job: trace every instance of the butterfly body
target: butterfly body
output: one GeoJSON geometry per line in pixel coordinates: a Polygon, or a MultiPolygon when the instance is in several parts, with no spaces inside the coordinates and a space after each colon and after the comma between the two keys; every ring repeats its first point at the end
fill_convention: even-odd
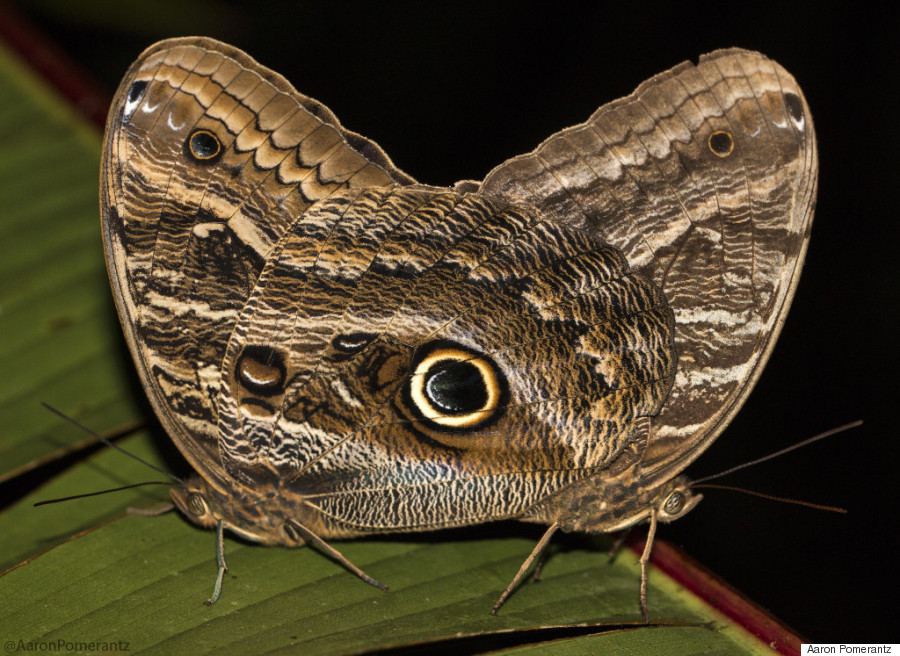
{"type": "Polygon", "coordinates": [[[808,239],[816,177],[815,140],[803,95],[786,71],[756,52],[720,51],[652,78],[630,96],[600,108],[586,123],[555,134],[530,153],[501,164],[483,180],[445,189],[418,185],[370,141],[343,128],[330,111],[239,51],[207,38],[166,40],[148,49],[127,73],[110,112],[100,181],[105,247],[119,314],[142,381],[164,426],[198,474],[172,497],[179,509],[201,526],[220,526],[262,543],[296,546],[320,538],[431,530],[510,518],[599,533],[683,515],[699,501],[680,472],[715,439],[745,399],[768,357],[792,296],[808,239]]]}

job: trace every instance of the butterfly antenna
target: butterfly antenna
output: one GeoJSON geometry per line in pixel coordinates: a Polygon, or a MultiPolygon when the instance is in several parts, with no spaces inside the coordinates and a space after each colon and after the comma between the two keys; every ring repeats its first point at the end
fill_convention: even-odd
{"type": "MultiPolygon", "coordinates": [[[[57,409],[44,402],[40,402],[45,408],[60,417],[107,446],[170,478],[177,483],[181,485],[186,484],[181,479],[132,453],[125,450],[106,438],[100,435],[96,432],[86,427],[57,409]]],[[[108,491],[115,491],[144,484],[142,483],[108,491]]],[[[92,494],[81,495],[84,496],[91,496],[92,494]]],[[[158,483],[161,484],[170,484],[168,483],[158,483]]]]}
{"type": "Polygon", "coordinates": [[[815,509],[845,514],[849,511],[843,508],[814,503],[797,499],[781,497],[747,489],[733,486],[714,484],[703,484],[697,485],[691,484],[691,489],[701,488],[718,489],[734,491],[775,501],[797,505],[815,509]]]}
{"type": "MultiPolygon", "coordinates": [[[[743,469],[756,465],[783,455],[800,448],[804,447],[833,435],[859,426],[863,424],[863,420],[858,420],[827,431],[775,452],[759,458],[733,467],[718,473],[698,479],[692,482],[691,487],[695,487],[699,484],[722,477],[743,469]]],[[[760,493],[759,496],[765,496],[760,493]]],[[[801,505],[809,505],[805,503],[801,505]]]]}
{"type": "Polygon", "coordinates": [[[105,490],[81,494],[60,498],[37,502],[32,505],[35,507],[46,505],[77,499],[95,496],[129,489],[147,485],[172,485],[172,483],[167,481],[148,481],[105,490]]]}

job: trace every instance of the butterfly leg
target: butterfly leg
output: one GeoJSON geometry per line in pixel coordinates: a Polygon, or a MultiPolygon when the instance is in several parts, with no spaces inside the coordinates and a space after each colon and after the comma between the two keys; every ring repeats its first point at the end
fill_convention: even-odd
{"type": "Polygon", "coordinates": [[[642,555],[640,559],[641,571],[641,576],[640,597],[642,614],[644,623],[649,623],[649,616],[647,602],[647,568],[652,550],[657,524],[657,514],[655,508],[650,515],[650,526],[642,555]]]}
{"type": "Polygon", "coordinates": [[[227,566],[225,561],[224,546],[224,521],[220,519],[217,524],[217,557],[218,571],[214,591],[210,599],[203,602],[208,606],[214,604],[219,598],[221,593],[224,575],[227,570],[227,566]]]}
{"type": "Polygon", "coordinates": [[[613,544],[610,548],[607,554],[609,558],[609,563],[613,562],[630,534],[630,527],[619,532],[613,544]]]}
{"type": "Polygon", "coordinates": [[[545,548],[539,555],[535,564],[531,579],[536,582],[540,580],[541,573],[544,566],[548,558],[548,552],[545,548]]]}
{"type": "Polygon", "coordinates": [[[310,530],[294,520],[288,520],[290,526],[300,532],[307,541],[313,544],[331,558],[336,561],[355,574],[364,581],[384,591],[388,590],[388,586],[378,581],[367,574],[351,562],[341,553],[310,530]]]}
{"type": "Polygon", "coordinates": [[[491,615],[496,615],[501,606],[503,605],[536,558],[540,556],[545,549],[554,533],[560,528],[559,522],[554,522],[546,531],[527,559],[523,563],[513,579],[504,591],[494,606],[491,611],[491,615]]]}

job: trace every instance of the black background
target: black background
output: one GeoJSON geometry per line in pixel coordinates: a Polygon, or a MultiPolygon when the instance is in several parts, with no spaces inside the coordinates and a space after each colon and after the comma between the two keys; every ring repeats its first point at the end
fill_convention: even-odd
{"type": "Polygon", "coordinates": [[[131,60],[158,38],[199,33],[229,41],[287,77],[300,91],[329,105],[345,126],[377,141],[401,168],[427,184],[448,185],[459,179],[480,178],[506,158],[530,150],[553,132],[586,119],[599,105],[631,92],[643,79],[718,47],[738,46],[759,50],[783,64],[801,84],[813,113],[820,153],[819,199],[806,266],[782,336],[757,387],[731,426],[689,471],[693,477],[714,473],[854,419],[866,420],[865,426],[722,481],[774,494],[847,507],[848,515],[821,512],[730,493],[709,491],[700,507],[660,533],[808,638],[824,642],[900,641],[892,588],[898,581],[897,552],[896,431],[887,424],[891,407],[897,407],[897,252],[898,130],[898,24],[858,3],[808,5],[735,2],[704,5],[628,3],[499,3],[490,5],[374,3],[328,7],[328,3],[276,2],[250,3],[160,1],[156,13],[103,3],[22,2],[19,7],[112,92],[131,60]]]}

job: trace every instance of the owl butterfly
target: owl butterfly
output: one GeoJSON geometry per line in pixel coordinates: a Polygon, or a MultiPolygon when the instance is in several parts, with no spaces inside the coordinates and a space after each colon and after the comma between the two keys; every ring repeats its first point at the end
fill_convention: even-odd
{"type": "Polygon", "coordinates": [[[222,530],[265,544],[299,546],[310,542],[343,559],[325,540],[372,534],[425,531],[511,518],[550,526],[532,559],[555,531],[611,532],[648,520],[652,529],[689,511],[700,499],[680,472],[709,446],[741,406],[765,364],[787,312],[808,243],[817,178],[816,149],[809,109],[792,76],[758,52],[722,50],[654,76],[629,96],[602,107],[584,123],[554,134],[534,151],[502,163],[481,182],[464,181],[449,189],[424,186],[396,167],[375,143],[344,128],[328,109],[233,47],[203,37],[162,41],[145,51],[124,77],[110,111],[103,152],[101,202],[105,252],[119,315],[138,371],[160,420],[198,475],[171,493],[175,506],[198,525],[218,528],[220,552],[216,599],[224,570],[222,530]]]}

